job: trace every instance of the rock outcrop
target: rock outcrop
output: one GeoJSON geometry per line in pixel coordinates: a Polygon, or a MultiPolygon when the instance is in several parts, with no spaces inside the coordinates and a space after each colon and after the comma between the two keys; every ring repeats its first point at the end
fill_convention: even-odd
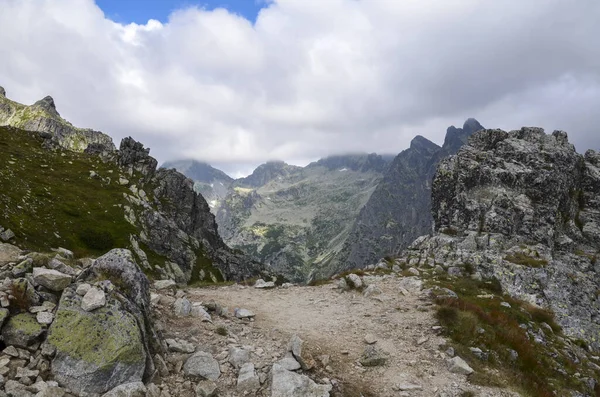
{"type": "Polygon", "coordinates": [[[90,145],[102,148],[109,151],[116,150],[111,138],[107,135],[101,132],[88,129],[83,129],[75,127],[61,117],[56,108],[53,98],[49,95],[30,106],[23,105],[6,98],[6,93],[4,89],[0,87],[0,126],[11,126],[30,131],[34,131],[49,134],[49,137],[53,143],[66,149],[81,152],[87,149],[90,145]]]}
{"type": "Polygon", "coordinates": [[[219,235],[214,217],[205,199],[194,190],[193,181],[173,169],[157,169],[157,162],[141,144],[130,138],[125,138],[117,155],[117,162],[132,175],[135,171],[141,173],[148,186],[152,189],[153,201],[149,199],[147,194],[138,189],[136,195],[127,196],[131,205],[127,207],[128,217],[132,224],[140,228],[139,241],[147,246],[153,251],[167,258],[170,262],[155,270],[164,278],[172,278],[181,283],[199,280],[240,280],[260,275],[264,270],[263,265],[233,252],[223,241],[219,235]]]}
{"type": "Polygon", "coordinates": [[[223,172],[205,163],[192,160],[181,160],[183,161],[167,162],[160,167],[167,169],[174,168],[178,171],[194,181],[194,190],[203,196],[211,209],[217,208],[228,192],[230,186],[234,179],[223,172]]]}
{"type": "Polygon", "coordinates": [[[452,126],[447,129],[445,141],[442,148],[420,135],[413,139],[409,148],[398,155],[393,161],[367,203],[361,210],[341,251],[332,261],[327,273],[322,273],[321,276],[328,276],[332,273],[355,268],[362,268],[375,263],[383,256],[396,254],[405,248],[417,237],[430,232],[433,222],[431,214],[431,184],[437,165],[443,158],[456,153],[473,133],[484,128],[474,119],[468,119],[460,129],[452,126]]]}
{"type": "Polygon", "coordinates": [[[600,155],[590,150],[583,156],[569,143],[566,132],[556,131],[548,135],[540,128],[523,128],[517,131],[485,130],[476,133],[456,155],[440,163],[432,186],[432,210],[436,234],[417,239],[402,257],[411,266],[440,267],[454,275],[469,275],[498,280],[504,292],[537,305],[552,309],[567,336],[584,340],[594,349],[600,350],[600,302],[598,291],[600,284],[600,264],[597,259],[600,246],[600,155]]]}

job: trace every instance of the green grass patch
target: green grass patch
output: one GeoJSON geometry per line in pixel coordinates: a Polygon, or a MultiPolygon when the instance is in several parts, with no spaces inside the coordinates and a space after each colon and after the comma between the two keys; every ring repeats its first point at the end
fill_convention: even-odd
{"type": "Polygon", "coordinates": [[[512,263],[520,265],[525,266],[536,268],[540,268],[545,266],[549,263],[546,260],[532,257],[521,253],[517,253],[506,256],[504,259],[512,263]]]}
{"type": "Polygon", "coordinates": [[[42,139],[36,134],[8,127],[0,127],[0,206],[4,209],[0,223],[6,228],[12,229],[16,235],[16,244],[24,248],[37,251],[48,251],[53,247],[63,246],[71,250],[79,257],[101,255],[111,248],[129,246],[129,236],[137,230],[125,220],[122,206],[127,204],[122,194],[129,193],[127,188],[118,184],[119,169],[117,165],[102,162],[99,157],[63,150],[49,150],[42,147],[42,139]],[[100,178],[90,178],[90,171],[94,171],[100,178]]]}

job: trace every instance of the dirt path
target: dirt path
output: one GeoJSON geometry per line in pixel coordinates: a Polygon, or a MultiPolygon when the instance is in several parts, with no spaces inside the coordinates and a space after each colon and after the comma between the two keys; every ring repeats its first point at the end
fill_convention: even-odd
{"type": "MultiPolygon", "coordinates": [[[[284,356],[290,335],[296,334],[304,340],[306,348],[316,357],[327,355],[329,360],[319,366],[310,376],[318,382],[337,381],[345,387],[343,395],[354,396],[366,395],[379,396],[461,396],[463,392],[472,391],[478,396],[509,396],[514,395],[503,390],[482,388],[468,384],[465,376],[449,373],[444,355],[439,348],[445,341],[436,331],[432,304],[409,279],[401,279],[394,276],[364,277],[367,282],[376,286],[381,293],[367,297],[358,292],[341,292],[332,285],[313,287],[295,287],[264,290],[236,285],[224,287],[195,289],[188,290],[187,297],[192,302],[216,302],[232,311],[236,308],[247,308],[256,314],[255,321],[245,323],[236,319],[213,316],[213,323],[201,323],[198,319],[165,317],[166,327],[174,336],[195,341],[210,341],[204,348],[222,359],[223,376],[221,390],[234,389],[235,371],[226,364],[227,347],[242,346],[253,351],[253,359],[258,369],[267,373],[271,364],[284,356]],[[375,346],[384,351],[388,359],[384,366],[366,368],[357,363],[366,346],[365,337],[368,333],[377,339],[375,346]],[[227,328],[229,336],[220,338],[214,331],[220,326],[227,328]],[[401,390],[411,385],[422,389],[401,390]]],[[[266,387],[260,395],[271,395],[266,387]]],[[[233,390],[220,395],[237,395],[233,390]]]]}

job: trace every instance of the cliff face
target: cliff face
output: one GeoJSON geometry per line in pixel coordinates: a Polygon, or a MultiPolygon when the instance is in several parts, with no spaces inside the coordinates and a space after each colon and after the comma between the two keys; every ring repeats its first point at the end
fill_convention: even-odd
{"type": "Polygon", "coordinates": [[[208,280],[216,281],[223,278],[229,280],[239,280],[260,275],[264,269],[263,265],[233,251],[225,244],[219,235],[214,217],[205,199],[195,191],[193,181],[173,169],[156,169],[157,163],[139,143],[128,137],[122,141],[117,157],[117,162],[131,174],[139,171],[144,177],[154,199],[149,199],[147,193],[129,197],[132,206],[126,207],[127,218],[135,225],[140,227],[139,241],[158,254],[173,262],[164,266],[173,273],[167,275],[182,283],[192,280],[208,280]]]}
{"type": "Polygon", "coordinates": [[[115,150],[115,146],[109,136],[101,132],[88,129],[83,129],[75,127],[61,117],[56,108],[53,98],[48,96],[30,106],[26,106],[10,100],[6,98],[6,91],[0,86],[0,126],[10,126],[29,131],[39,132],[49,134],[54,143],[66,149],[78,152],[83,152],[90,145],[100,146],[107,150],[115,150]]]}
{"type": "Polygon", "coordinates": [[[227,194],[229,187],[234,180],[223,172],[205,163],[192,160],[182,160],[165,163],[161,167],[167,169],[174,168],[178,171],[194,181],[194,190],[203,196],[211,209],[216,209],[227,194]]]}
{"type": "Polygon", "coordinates": [[[406,261],[412,265],[425,267],[440,266],[452,275],[468,275],[498,280],[505,293],[551,309],[556,313],[558,321],[568,335],[582,339],[598,351],[600,330],[600,264],[597,259],[600,248],[600,154],[590,150],[584,155],[578,154],[569,142],[565,132],[557,131],[548,136],[540,128],[524,128],[517,131],[486,130],[476,133],[458,154],[440,163],[432,186],[432,212],[435,225],[435,235],[418,238],[404,255],[406,261]]]}
{"type": "Polygon", "coordinates": [[[409,149],[405,150],[396,157],[366,204],[362,209],[342,250],[333,260],[329,270],[335,272],[356,268],[362,268],[373,264],[383,256],[396,254],[409,245],[416,238],[431,231],[433,220],[431,213],[431,183],[437,165],[441,159],[457,152],[473,133],[483,128],[475,119],[468,119],[462,128],[448,127],[444,145],[440,147],[420,136],[414,138],[409,149]]]}

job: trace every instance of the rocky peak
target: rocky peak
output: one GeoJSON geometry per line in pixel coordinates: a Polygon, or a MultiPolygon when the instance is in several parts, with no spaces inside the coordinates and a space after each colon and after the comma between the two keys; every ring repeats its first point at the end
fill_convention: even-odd
{"type": "Polygon", "coordinates": [[[236,185],[253,187],[254,188],[259,187],[278,177],[288,175],[293,172],[302,168],[300,167],[290,165],[282,161],[270,161],[257,167],[252,174],[247,177],[236,180],[236,185]]]}
{"type": "Polygon", "coordinates": [[[371,171],[384,172],[388,162],[380,155],[373,153],[369,154],[363,153],[358,154],[336,155],[326,157],[308,165],[307,168],[311,167],[320,166],[326,167],[330,170],[349,169],[355,171],[366,172],[371,171]]]}
{"type": "Polygon", "coordinates": [[[149,155],[150,149],[144,147],[142,143],[136,141],[130,137],[126,137],[121,142],[118,157],[118,162],[121,166],[140,172],[148,178],[151,178],[155,173],[157,166],[157,160],[149,155]]]}
{"type": "Polygon", "coordinates": [[[473,118],[469,118],[464,122],[463,126],[463,130],[470,131],[471,134],[483,129],[485,128],[475,119],[473,118]]]}
{"type": "Polygon", "coordinates": [[[207,163],[194,160],[181,160],[183,161],[168,162],[162,165],[162,168],[174,168],[196,182],[211,183],[218,181],[226,183],[231,183],[234,179],[222,171],[213,167],[207,163]]]}
{"type": "Polygon", "coordinates": [[[60,117],[60,115],[57,110],[56,107],[54,100],[51,96],[47,96],[42,99],[36,102],[33,106],[33,107],[37,107],[42,109],[47,112],[53,116],[60,117]]]}
{"type": "Polygon", "coordinates": [[[465,144],[470,136],[474,133],[485,128],[474,118],[468,118],[464,123],[462,128],[457,128],[454,126],[450,126],[447,131],[443,147],[446,156],[457,152],[459,148],[465,144]]]}
{"type": "Polygon", "coordinates": [[[418,135],[411,141],[410,145],[410,149],[414,150],[418,152],[427,153],[431,153],[436,151],[441,148],[436,144],[427,139],[422,136],[418,135]]]}
{"type": "Polygon", "coordinates": [[[596,263],[596,256],[600,249],[600,182],[599,155],[589,150],[584,157],[577,153],[565,132],[559,130],[547,135],[542,128],[525,127],[517,131],[483,130],[475,133],[458,154],[441,162],[434,179],[432,190],[432,207],[435,229],[439,234],[416,243],[415,247],[426,247],[436,259],[444,249],[444,261],[450,266],[468,261],[485,276],[498,278],[504,291],[539,305],[548,306],[557,313],[559,321],[569,335],[579,337],[599,348],[598,341],[588,336],[600,333],[599,305],[596,294],[600,279],[600,271],[596,263]]]}
{"type": "Polygon", "coordinates": [[[6,97],[6,93],[5,89],[1,86],[0,87],[0,96],[5,97],[6,97]]]}

